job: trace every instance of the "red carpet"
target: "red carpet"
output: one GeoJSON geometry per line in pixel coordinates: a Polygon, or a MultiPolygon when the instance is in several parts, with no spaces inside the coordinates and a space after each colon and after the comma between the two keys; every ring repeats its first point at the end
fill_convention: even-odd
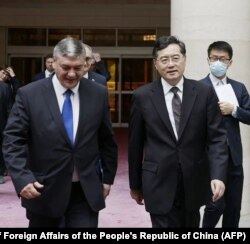
{"type": "MultiPolygon", "coordinates": [[[[114,128],[119,149],[118,169],[114,184],[111,189],[111,192],[106,201],[106,208],[100,212],[99,227],[118,227],[116,228],[125,227],[151,227],[149,214],[145,211],[144,206],[137,205],[135,201],[131,199],[129,192],[127,159],[127,128],[114,128]]],[[[27,227],[28,222],[25,216],[25,209],[20,206],[20,201],[15,192],[10,177],[5,177],[6,183],[4,184],[0,184],[0,227],[27,227]]]]}

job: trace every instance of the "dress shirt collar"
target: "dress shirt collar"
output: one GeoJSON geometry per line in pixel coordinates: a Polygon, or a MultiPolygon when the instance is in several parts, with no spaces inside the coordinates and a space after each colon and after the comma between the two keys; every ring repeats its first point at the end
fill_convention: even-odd
{"type": "MultiPolygon", "coordinates": [[[[166,95],[169,91],[170,93],[170,90],[173,86],[168,83],[165,79],[161,78],[161,82],[163,87],[164,95],[166,95]]],[[[183,76],[180,81],[177,83],[176,88],[177,86],[179,90],[182,94],[183,92],[183,85],[184,81],[183,76]]]]}
{"type": "Polygon", "coordinates": [[[223,85],[227,84],[227,77],[225,76],[222,80],[217,78],[218,77],[216,77],[211,73],[210,72],[209,77],[212,82],[213,86],[217,86],[219,82],[221,84],[222,81],[223,85]]]}
{"type": "MultiPolygon", "coordinates": [[[[64,94],[67,89],[68,91],[68,89],[62,86],[56,75],[54,75],[52,79],[53,84],[54,88],[58,93],[58,94],[62,94],[62,95],[64,94]]],[[[72,94],[74,94],[78,93],[79,87],[80,82],[78,82],[76,86],[70,90],[74,93],[72,94]]]]}

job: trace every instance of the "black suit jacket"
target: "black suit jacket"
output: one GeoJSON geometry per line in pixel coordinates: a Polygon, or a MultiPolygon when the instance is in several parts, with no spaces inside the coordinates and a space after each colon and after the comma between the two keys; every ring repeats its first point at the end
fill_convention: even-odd
{"type": "Polygon", "coordinates": [[[154,214],[166,214],[172,207],[176,191],[177,183],[178,168],[180,165],[183,176],[186,208],[189,210],[194,210],[205,204],[208,199],[211,199],[210,180],[215,179],[225,180],[228,156],[226,142],[226,132],[222,125],[222,117],[218,108],[217,99],[212,88],[198,82],[184,78],[182,107],[181,110],[180,133],[179,140],[177,141],[170,121],[164,97],[162,85],[160,81],[151,83],[137,89],[132,96],[132,103],[129,127],[129,141],[128,145],[129,149],[129,172],[130,188],[134,190],[143,190],[146,210],[154,214]]]}
{"type": "MultiPolygon", "coordinates": [[[[241,122],[245,124],[250,124],[250,98],[246,88],[244,84],[240,82],[227,78],[227,83],[231,85],[237,98],[239,105],[237,109],[236,118],[230,115],[224,117],[223,119],[226,130],[227,130],[228,144],[234,165],[241,165],[243,161],[243,154],[241,138],[239,122],[241,122]]],[[[212,83],[208,74],[208,76],[201,80],[201,82],[202,82],[213,87],[212,83]]]]}
{"type": "Polygon", "coordinates": [[[32,82],[35,81],[46,78],[45,73],[45,71],[43,71],[41,72],[36,74],[32,80],[32,82]]]}
{"type": "Polygon", "coordinates": [[[105,77],[104,76],[99,74],[95,72],[88,72],[88,79],[102,85],[107,86],[107,82],[105,77]]]}
{"type": "Polygon", "coordinates": [[[12,102],[9,86],[4,81],[0,81],[0,144],[2,141],[2,133],[6,124],[9,112],[11,108],[12,102]]]}
{"type": "Polygon", "coordinates": [[[109,184],[113,184],[117,166],[117,147],[113,134],[108,102],[108,93],[106,88],[84,78],[81,79],[79,89],[79,100],[80,105],[78,129],[73,147],[68,138],[61,116],[51,77],[27,85],[19,89],[17,94],[16,101],[10,114],[4,134],[3,150],[6,164],[18,194],[29,183],[37,181],[45,185],[41,196],[35,199],[30,200],[22,199],[22,205],[29,210],[38,214],[54,217],[62,216],[67,206],[70,197],[73,168],[73,163],[75,163],[80,180],[84,193],[91,208],[96,212],[105,207],[102,182],[100,180],[96,163],[101,155],[103,162],[103,169],[104,173],[103,182],[109,184]]]}

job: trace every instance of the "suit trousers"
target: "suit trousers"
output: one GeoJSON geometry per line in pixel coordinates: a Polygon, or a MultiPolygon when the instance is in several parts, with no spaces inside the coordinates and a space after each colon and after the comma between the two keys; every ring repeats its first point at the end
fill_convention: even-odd
{"type": "Polygon", "coordinates": [[[72,182],[72,188],[70,200],[66,211],[64,215],[58,218],[52,218],[40,215],[27,210],[26,215],[29,220],[29,228],[47,227],[66,228],[84,228],[88,227],[97,228],[98,224],[98,212],[94,212],[90,207],[86,199],[80,184],[79,182],[72,182]]]}
{"type": "Polygon", "coordinates": [[[171,209],[168,213],[164,215],[160,215],[150,214],[153,229],[154,228],[170,228],[191,227],[198,228],[199,226],[200,220],[200,216],[199,209],[191,211],[187,210],[185,206],[185,196],[182,173],[180,165],[179,164],[178,171],[178,181],[176,191],[176,193],[173,205],[171,209]]]}
{"type": "Polygon", "coordinates": [[[240,215],[242,199],[243,185],[244,177],[243,166],[241,165],[234,166],[230,153],[229,154],[229,161],[227,179],[225,192],[224,197],[219,200],[215,202],[209,202],[206,206],[204,212],[202,227],[205,228],[214,228],[217,224],[222,214],[223,214],[222,224],[222,228],[229,227],[234,228],[238,228],[239,226],[240,215]]]}
{"type": "Polygon", "coordinates": [[[6,168],[3,156],[2,149],[2,141],[0,137],[0,176],[4,176],[6,169],[6,168]]]}

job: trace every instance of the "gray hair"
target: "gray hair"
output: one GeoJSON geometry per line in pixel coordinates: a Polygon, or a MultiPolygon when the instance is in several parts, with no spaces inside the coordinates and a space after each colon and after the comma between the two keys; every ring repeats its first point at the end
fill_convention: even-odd
{"type": "Polygon", "coordinates": [[[58,44],[54,47],[53,56],[56,60],[56,58],[62,56],[77,57],[81,56],[84,57],[86,56],[86,52],[84,46],[83,48],[83,43],[79,40],[71,37],[67,37],[56,43],[58,44]]]}

